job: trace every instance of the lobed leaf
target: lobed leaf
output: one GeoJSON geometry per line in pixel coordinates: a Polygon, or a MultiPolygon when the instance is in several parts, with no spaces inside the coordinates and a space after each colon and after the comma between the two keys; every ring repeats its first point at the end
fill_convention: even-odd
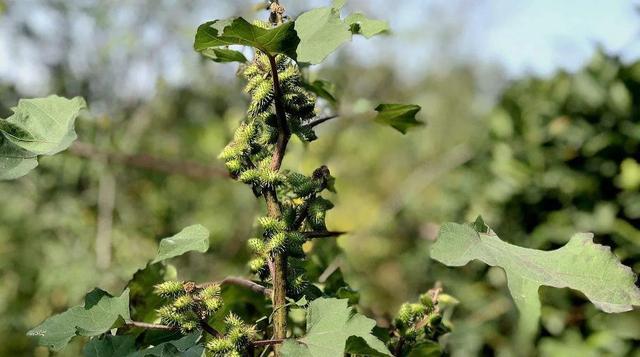
{"type": "Polygon", "coordinates": [[[307,335],[297,340],[289,339],[285,340],[281,352],[282,356],[291,356],[300,357],[309,356],[338,357],[344,356],[347,340],[352,337],[360,338],[367,346],[375,351],[380,355],[389,356],[391,355],[384,343],[370,333],[376,324],[374,320],[368,318],[358,313],[353,313],[346,299],[320,298],[311,302],[307,311],[307,335]]]}
{"type": "Polygon", "coordinates": [[[369,38],[389,31],[389,26],[386,21],[370,19],[361,13],[353,13],[343,20],[340,16],[341,9],[346,5],[346,0],[335,0],[331,6],[319,8],[304,13],[295,20],[295,29],[300,40],[297,50],[297,61],[302,63],[317,64],[322,62],[325,58],[351,39],[353,34],[359,34],[369,38]]]}
{"type": "Polygon", "coordinates": [[[151,263],[155,263],[178,256],[190,251],[206,252],[209,247],[209,232],[203,225],[193,225],[183,229],[182,231],[171,237],[162,239],[160,242],[158,253],[156,257],[151,263]]]}
{"type": "Polygon", "coordinates": [[[405,135],[407,131],[416,127],[424,125],[424,123],[416,119],[416,115],[421,109],[421,107],[417,105],[395,104],[381,104],[374,109],[379,113],[374,120],[378,123],[391,126],[405,135]]]}
{"type": "Polygon", "coordinates": [[[491,266],[501,267],[506,273],[509,290],[520,313],[519,328],[519,341],[529,342],[536,333],[540,314],[540,303],[538,292],[541,285],[559,288],[571,288],[581,292],[600,309],[609,313],[615,313],[627,311],[640,304],[640,290],[635,284],[636,278],[631,269],[621,264],[609,248],[593,242],[593,235],[589,233],[576,233],[564,247],[551,251],[543,251],[519,247],[500,240],[479,218],[473,225],[464,225],[453,223],[447,223],[441,227],[437,240],[431,251],[432,258],[450,266],[462,266],[473,260],[479,260],[491,266]]]}
{"type": "Polygon", "coordinates": [[[47,346],[54,351],[63,349],[74,336],[97,336],[115,327],[119,321],[130,321],[129,304],[129,291],[125,290],[119,297],[114,297],[102,290],[96,288],[85,296],[85,305],[73,307],[63,313],[50,317],[41,324],[27,332],[27,335],[35,337],[39,345],[47,346]]]}

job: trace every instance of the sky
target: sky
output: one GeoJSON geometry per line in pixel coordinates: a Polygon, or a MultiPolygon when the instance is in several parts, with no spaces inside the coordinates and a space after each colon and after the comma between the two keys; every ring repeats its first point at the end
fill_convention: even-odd
{"type": "MultiPolygon", "coordinates": [[[[358,37],[345,50],[364,62],[376,61],[382,59],[395,61],[403,77],[411,79],[417,71],[440,70],[459,62],[496,65],[502,68],[511,80],[531,74],[546,76],[559,69],[576,70],[590,58],[598,45],[629,60],[640,58],[640,18],[635,8],[639,1],[611,0],[350,0],[343,14],[358,9],[374,17],[390,20],[394,35],[367,41],[358,37]]],[[[24,93],[38,95],[47,90],[47,77],[41,54],[45,51],[50,59],[56,56],[55,36],[57,20],[36,5],[48,4],[53,0],[5,0],[9,5],[9,13],[0,18],[0,53],[7,54],[0,57],[0,81],[15,83],[24,93]],[[52,37],[51,43],[16,43],[14,34],[17,30],[11,16],[21,16],[27,19],[35,30],[52,37]]],[[[153,28],[144,29],[140,38],[159,50],[151,56],[147,53],[140,54],[130,77],[134,86],[131,93],[124,91],[124,95],[149,94],[153,90],[156,80],[161,77],[180,81],[185,62],[197,60],[190,48],[192,33],[200,22],[237,14],[239,8],[250,7],[252,0],[154,0],[175,6],[194,5],[194,9],[187,18],[178,20],[185,29],[182,45],[161,45],[166,33],[153,28]],[[160,71],[145,66],[145,61],[160,61],[160,71]]],[[[72,57],[79,69],[101,50],[96,39],[101,37],[110,46],[125,46],[126,41],[115,41],[105,37],[126,38],[138,19],[125,13],[121,17],[113,18],[112,34],[101,34],[92,20],[78,16],[76,36],[87,44],[72,57]]],[[[283,0],[290,14],[297,14],[312,7],[327,5],[330,0],[283,0]]],[[[116,0],[68,0],[69,3],[83,3],[108,2],[116,0]]],[[[134,4],[143,0],[129,0],[134,4]]]]}

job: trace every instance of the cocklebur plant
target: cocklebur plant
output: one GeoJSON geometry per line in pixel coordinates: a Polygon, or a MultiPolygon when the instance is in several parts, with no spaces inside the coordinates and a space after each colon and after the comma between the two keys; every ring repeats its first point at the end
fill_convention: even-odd
{"type": "MultiPolygon", "coordinates": [[[[388,32],[387,22],[370,19],[359,13],[341,17],[346,0],[336,0],[329,6],[312,10],[293,19],[287,16],[284,6],[276,0],[267,3],[269,21],[249,22],[241,17],[207,22],[197,29],[194,46],[195,50],[215,62],[239,62],[246,85],[244,91],[250,99],[245,118],[239,123],[232,140],[219,155],[233,178],[249,186],[256,197],[265,201],[266,215],[257,218],[256,236],[246,241],[254,257],[247,264],[255,279],[229,277],[209,284],[178,280],[175,268],[167,261],[191,251],[206,252],[209,247],[208,231],[200,225],[190,226],[173,236],[160,241],[157,257],[137,272],[119,297],[97,289],[86,295],[84,304],[52,317],[27,333],[41,344],[58,351],[77,335],[91,338],[84,349],[85,356],[248,356],[272,354],[278,356],[426,356],[442,354],[447,332],[453,327],[448,320],[453,300],[438,287],[422,295],[417,302],[404,304],[392,322],[385,325],[356,312],[357,294],[339,276],[333,280],[339,287],[306,276],[305,263],[313,252],[305,248],[306,243],[314,239],[335,237],[343,233],[329,230],[324,219],[333,205],[325,193],[334,190],[334,179],[326,165],[305,173],[281,169],[288,144],[293,135],[306,144],[319,139],[313,128],[337,116],[320,117],[319,97],[330,101],[334,96],[321,81],[307,82],[305,72],[356,35],[370,37],[388,32]],[[253,55],[249,61],[235,46],[249,46],[253,55]],[[238,294],[238,289],[251,293],[251,297],[238,294]]],[[[516,304],[521,313],[523,343],[530,339],[537,325],[539,305],[536,294],[539,286],[573,287],[582,291],[596,304],[608,312],[625,311],[638,304],[638,290],[633,284],[633,274],[621,266],[610,253],[594,248],[589,236],[579,235],[564,250],[541,252],[512,246],[501,241],[480,220],[471,226],[444,224],[432,252],[433,258],[449,265],[463,265],[474,258],[505,269],[516,304]]],[[[373,120],[404,133],[422,123],[416,119],[420,106],[403,104],[380,104],[373,120]]],[[[54,148],[33,147],[27,139],[21,148],[36,154],[50,154],[71,142],[67,135],[60,135],[54,148]]],[[[22,132],[5,124],[2,128],[5,138],[22,132]]]]}

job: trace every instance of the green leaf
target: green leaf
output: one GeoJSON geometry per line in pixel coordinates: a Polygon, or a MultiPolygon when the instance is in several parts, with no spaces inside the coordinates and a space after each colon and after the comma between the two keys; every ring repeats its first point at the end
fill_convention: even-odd
{"type": "Polygon", "coordinates": [[[127,356],[135,351],[135,336],[130,335],[120,336],[115,336],[107,335],[101,338],[93,338],[83,349],[83,355],[86,357],[118,357],[127,356]]]}
{"type": "Polygon", "coordinates": [[[168,280],[177,280],[177,274],[173,266],[160,263],[153,264],[149,263],[146,267],[137,271],[127,285],[130,292],[130,308],[132,320],[140,321],[153,321],[157,316],[156,310],[164,304],[165,300],[157,294],[149,294],[150,291],[153,291],[154,286],[168,280]]]}
{"type": "Polygon", "coordinates": [[[337,100],[334,94],[335,89],[333,83],[323,80],[316,80],[310,83],[306,82],[302,82],[302,86],[306,89],[310,91],[320,97],[326,100],[332,105],[337,105],[337,100]]]}
{"type": "Polygon", "coordinates": [[[201,51],[202,55],[211,59],[216,62],[224,63],[229,62],[235,62],[246,63],[247,61],[246,57],[242,53],[238,51],[224,48],[208,48],[201,51]]]}
{"type": "Polygon", "coordinates": [[[12,108],[15,113],[4,121],[0,121],[0,129],[10,141],[16,145],[37,155],[53,155],[68,148],[77,137],[74,128],[75,120],[82,109],[86,108],[86,102],[81,98],[66,99],[58,96],[50,96],[45,98],[21,99],[16,107],[12,108]]]}
{"type": "MultiPolygon", "coordinates": [[[[241,17],[231,19],[210,21],[199,26],[195,38],[194,47],[196,51],[201,52],[207,51],[206,54],[210,55],[211,50],[221,47],[232,45],[244,45],[253,47],[269,55],[284,54],[296,60],[296,49],[300,40],[296,34],[293,22],[285,23],[277,27],[270,29],[265,29],[251,24],[241,17]]],[[[229,52],[224,55],[227,60],[230,56],[229,52]]]]}
{"type": "Polygon", "coordinates": [[[336,9],[340,10],[341,9],[346,5],[347,1],[348,0],[333,0],[332,5],[333,8],[336,9]]]}
{"type": "Polygon", "coordinates": [[[84,305],[73,307],[62,313],[49,318],[33,329],[27,332],[27,335],[35,337],[39,345],[47,346],[53,350],[61,350],[75,336],[97,336],[113,328],[122,319],[126,321],[130,320],[129,307],[129,291],[125,290],[119,297],[114,297],[101,289],[95,289],[86,295],[84,305]]]}
{"type": "Polygon", "coordinates": [[[178,256],[190,251],[206,252],[209,247],[209,232],[203,225],[193,225],[183,229],[183,230],[172,237],[161,239],[157,256],[151,263],[155,263],[178,256]]]}
{"type": "Polygon", "coordinates": [[[21,148],[11,142],[0,131],[0,180],[10,180],[18,178],[25,175],[30,171],[35,168],[38,164],[35,154],[21,148]]]}
{"type": "Polygon", "coordinates": [[[84,347],[83,351],[84,357],[149,357],[153,356],[164,357],[202,357],[205,349],[198,343],[201,337],[200,333],[192,333],[178,339],[161,343],[153,347],[137,351],[135,345],[136,337],[131,335],[111,336],[108,335],[101,338],[94,338],[84,347]]]}
{"type": "Polygon", "coordinates": [[[479,260],[491,266],[501,267],[506,273],[509,290],[520,313],[519,326],[519,340],[526,343],[536,334],[540,314],[539,287],[543,285],[560,288],[568,287],[580,291],[601,310],[611,313],[630,311],[634,305],[640,305],[640,290],[635,285],[635,276],[631,269],[621,264],[608,247],[593,243],[593,234],[583,233],[575,234],[564,247],[550,252],[524,248],[509,244],[501,240],[479,218],[473,226],[448,223],[441,227],[437,240],[431,251],[432,258],[450,266],[462,266],[473,260],[479,260]]]}
{"type": "Polygon", "coordinates": [[[297,61],[303,63],[317,64],[322,62],[326,57],[342,45],[351,39],[351,33],[347,24],[341,20],[339,9],[331,7],[322,7],[304,13],[297,18],[295,22],[295,30],[300,40],[297,50],[297,61]]]}
{"type": "Polygon", "coordinates": [[[350,29],[353,34],[359,34],[365,36],[366,38],[370,38],[377,35],[382,34],[388,33],[390,29],[389,25],[387,21],[381,20],[370,19],[362,13],[353,13],[348,16],[344,21],[349,25],[350,29]]]}
{"type": "Polygon", "coordinates": [[[199,341],[201,337],[201,333],[194,332],[174,341],[165,342],[151,348],[136,352],[125,357],[149,357],[153,356],[162,357],[199,357],[204,356],[204,347],[199,344],[199,341]]]}
{"type": "Polygon", "coordinates": [[[353,313],[352,309],[348,307],[348,301],[331,298],[319,298],[310,303],[307,313],[307,335],[297,340],[289,339],[285,340],[281,350],[282,356],[291,356],[300,357],[309,356],[340,357],[344,356],[347,340],[354,335],[364,340],[368,346],[382,355],[389,356],[391,355],[384,343],[370,333],[376,324],[376,322],[358,313],[353,313]]]}
{"type": "Polygon", "coordinates": [[[392,127],[404,134],[409,130],[415,127],[424,125],[424,123],[416,120],[415,116],[421,109],[421,107],[417,105],[395,104],[381,104],[374,109],[379,113],[374,120],[378,123],[391,126],[392,127]]]}

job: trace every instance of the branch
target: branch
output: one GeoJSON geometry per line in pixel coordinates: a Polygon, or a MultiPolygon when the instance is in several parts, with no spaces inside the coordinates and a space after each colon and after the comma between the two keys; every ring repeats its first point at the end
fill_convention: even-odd
{"type": "Polygon", "coordinates": [[[336,231],[314,231],[310,232],[303,232],[303,234],[307,239],[324,238],[328,238],[337,237],[345,234],[348,232],[336,231]]]}
{"type": "Polygon", "coordinates": [[[208,324],[205,320],[201,320],[200,323],[200,327],[205,331],[211,335],[215,337],[222,337],[223,335],[208,324]]]}
{"type": "Polygon", "coordinates": [[[156,171],[168,174],[177,175],[181,175],[195,179],[206,180],[213,178],[226,177],[230,177],[227,171],[217,167],[208,166],[193,162],[173,160],[168,160],[145,154],[141,154],[129,155],[121,153],[101,150],[90,144],[81,142],[76,142],[70,147],[69,152],[79,157],[104,161],[111,163],[115,163],[142,169],[156,171]]]}
{"type": "Polygon", "coordinates": [[[199,288],[204,288],[208,286],[216,284],[223,285],[234,285],[246,288],[254,292],[267,296],[271,296],[272,290],[245,278],[237,277],[228,277],[219,282],[207,283],[200,284],[196,286],[199,288]]]}
{"type": "MultiPolygon", "coordinates": [[[[125,326],[132,328],[140,328],[150,330],[161,330],[170,331],[179,330],[178,327],[166,325],[149,323],[134,321],[129,321],[125,323],[125,326]]],[[[200,327],[205,331],[215,337],[221,337],[222,334],[209,325],[206,321],[202,320],[200,323],[200,327]]]]}
{"type": "Polygon", "coordinates": [[[339,117],[338,115],[334,115],[325,117],[315,119],[304,125],[305,127],[312,128],[317,126],[325,122],[333,119],[339,117]]]}
{"type": "Polygon", "coordinates": [[[133,327],[146,329],[155,330],[176,330],[177,328],[170,326],[166,325],[149,323],[134,321],[129,321],[125,323],[125,326],[129,327],[133,327]]]}
{"type": "Polygon", "coordinates": [[[252,343],[254,347],[258,347],[274,345],[283,343],[284,341],[284,339],[272,339],[268,340],[263,340],[253,341],[252,343]]]}

